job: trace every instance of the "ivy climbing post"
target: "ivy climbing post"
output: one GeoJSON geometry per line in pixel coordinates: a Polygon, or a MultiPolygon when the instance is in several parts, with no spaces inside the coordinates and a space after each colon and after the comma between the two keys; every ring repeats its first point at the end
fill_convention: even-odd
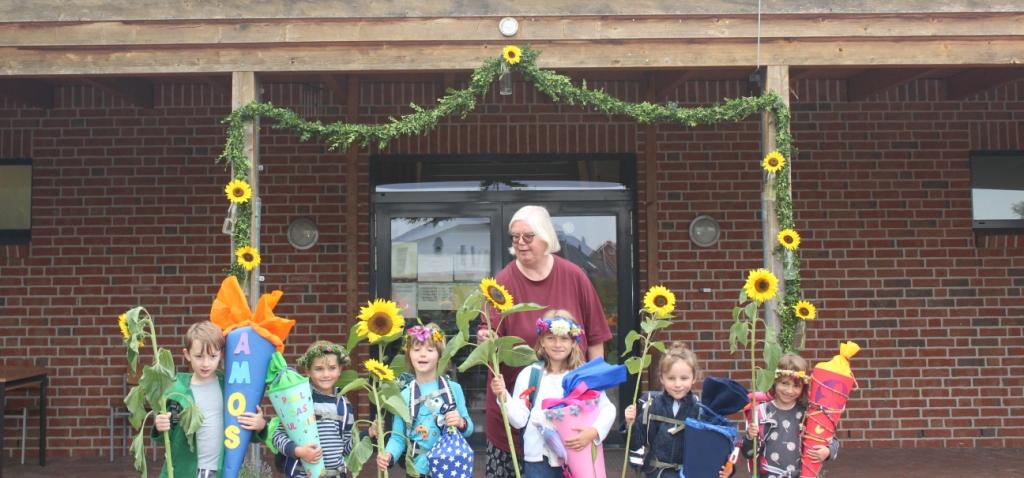
{"type": "MultiPolygon", "coordinates": [[[[239,139],[243,162],[230,163],[232,178],[247,182],[252,192],[252,196],[248,203],[240,206],[232,215],[236,223],[240,221],[248,224],[249,228],[234,228],[232,232],[231,254],[233,261],[231,271],[237,277],[241,270],[247,270],[245,277],[238,277],[248,297],[250,307],[255,309],[256,301],[259,296],[259,259],[251,268],[239,265],[240,260],[234,260],[242,248],[248,246],[253,248],[258,259],[259,245],[260,203],[259,192],[259,116],[250,116],[242,120],[239,139]]],[[[260,86],[254,71],[232,72],[232,109],[236,110],[250,103],[259,101],[260,86]]]]}

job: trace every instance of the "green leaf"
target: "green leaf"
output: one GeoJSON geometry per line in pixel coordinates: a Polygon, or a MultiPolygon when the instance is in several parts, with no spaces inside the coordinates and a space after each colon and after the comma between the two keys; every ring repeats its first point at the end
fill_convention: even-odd
{"type": "Polygon", "coordinates": [[[360,336],[355,332],[358,327],[361,321],[357,321],[352,326],[350,330],[346,344],[346,351],[351,354],[354,348],[361,342],[366,339],[366,337],[360,336]]]}
{"type": "Polygon", "coordinates": [[[743,312],[743,308],[738,306],[733,308],[732,315],[733,320],[735,321],[739,320],[739,314],[743,312]]]}
{"type": "Polygon", "coordinates": [[[145,430],[143,429],[134,437],[130,446],[130,451],[133,457],[135,470],[139,472],[142,478],[147,478],[147,471],[145,445],[145,430]]]}
{"type": "Polygon", "coordinates": [[[507,316],[511,314],[516,313],[535,311],[542,310],[547,308],[547,306],[543,306],[535,303],[530,303],[521,303],[515,304],[508,310],[504,312],[501,312],[501,316],[507,316]]]}
{"type": "Polygon", "coordinates": [[[350,391],[364,388],[368,383],[367,378],[359,377],[347,383],[340,391],[340,395],[347,395],[350,391]]]}
{"type": "Polygon", "coordinates": [[[745,289],[741,288],[739,294],[738,299],[738,303],[742,304],[743,303],[747,301],[748,299],[745,289]]]}
{"type": "Polygon", "coordinates": [[[363,436],[361,440],[355,442],[350,453],[345,459],[345,464],[350,476],[359,476],[362,468],[368,460],[372,457],[373,451],[373,447],[371,439],[367,436],[363,436]]]}
{"type": "Polygon", "coordinates": [[[157,359],[154,364],[154,369],[169,378],[172,382],[176,377],[176,369],[173,357],[170,351],[164,348],[159,348],[157,352],[157,359]]]}
{"type": "Polygon", "coordinates": [[[390,412],[407,423],[410,421],[410,415],[404,399],[399,395],[388,395],[384,400],[383,407],[390,412]]]}
{"type": "Polygon", "coordinates": [[[448,368],[451,358],[455,356],[462,348],[468,344],[467,335],[461,331],[450,338],[445,346],[444,351],[439,359],[437,368],[440,374],[445,372],[448,368]]]}
{"type": "Polygon", "coordinates": [[[405,354],[397,354],[391,361],[389,365],[392,369],[396,375],[396,376],[408,370],[408,363],[405,354]]]}
{"type": "Polygon", "coordinates": [[[341,372],[338,379],[335,384],[335,387],[345,388],[343,387],[360,377],[356,370],[349,369],[341,372]]]}
{"type": "Polygon", "coordinates": [[[731,351],[735,353],[735,344],[738,343],[746,347],[749,343],[749,322],[743,321],[735,321],[730,329],[730,335],[731,351]]]}
{"type": "Polygon", "coordinates": [[[646,334],[652,334],[655,329],[655,325],[656,319],[646,319],[641,322],[641,330],[646,334]]]}
{"type": "Polygon", "coordinates": [[[491,355],[498,345],[498,340],[490,339],[474,346],[474,349],[458,368],[461,373],[473,367],[480,365],[487,364],[491,355]]]}
{"type": "Polygon", "coordinates": [[[200,428],[203,419],[202,415],[193,402],[190,406],[186,406],[179,416],[179,426],[183,427],[183,431],[185,432],[188,445],[190,450],[195,450],[194,440],[196,431],[200,428]]]}
{"type": "Polygon", "coordinates": [[[652,359],[650,355],[645,355],[642,357],[631,357],[626,360],[624,364],[625,364],[629,373],[635,375],[650,366],[652,359]]]}
{"type": "Polygon", "coordinates": [[[773,371],[777,368],[778,362],[782,354],[782,349],[776,342],[766,342],[764,349],[764,357],[766,369],[773,371]]]}
{"type": "Polygon", "coordinates": [[[643,336],[635,330],[630,330],[627,334],[625,338],[625,346],[624,351],[627,353],[632,350],[636,341],[641,339],[643,336]]]}
{"type": "Polygon", "coordinates": [[[511,367],[523,367],[531,364],[537,361],[537,356],[533,348],[526,345],[520,345],[504,350],[499,350],[499,361],[504,364],[511,367]]]}
{"type": "Polygon", "coordinates": [[[380,395],[385,396],[401,396],[401,389],[396,381],[388,381],[382,383],[378,385],[378,390],[380,395]]]}
{"type": "Polygon", "coordinates": [[[749,302],[744,308],[744,312],[748,319],[753,320],[755,319],[757,314],[758,306],[757,302],[749,302]]]}
{"type": "Polygon", "coordinates": [[[145,397],[143,389],[138,386],[133,386],[123,400],[130,414],[129,421],[136,431],[142,427],[148,415],[145,408],[145,397]]]}
{"type": "Polygon", "coordinates": [[[765,392],[769,390],[774,382],[774,373],[769,373],[765,370],[758,367],[755,372],[756,379],[756,383],[755,387],[757,391],[765,392]]]}
{"type": "Polygon", "coordinates": [[[456,312],[456,325],[459,332],[466,336],[470,335],[469,327],[471,322],[480,315],[480,308],[484,299],[483,295],[478,288],[468,296],[464,302],[456,312]]]}
{"type": "Polygon", "coordinates": [[[161,411],[166,410],[163,398],[166,392],[173,385],[174,380],[158,370],[155,365],[144,367],[143,372],[138,385],[143,391],[147,402],[150,408],[161,411]]]}
{"type": "Polygon", "coordinates": [[[651,341],[650,346],[656,349],[663,354],[666,353],[666,346],[663,342],[659,341],[651,341]]]}
{"type": "Polygon", "coordinates": [[[655,331],[663,329],[669,327],[673,323],[669,320],[664,320],[660,319],[655,321],[654,328],[655,331]]]}

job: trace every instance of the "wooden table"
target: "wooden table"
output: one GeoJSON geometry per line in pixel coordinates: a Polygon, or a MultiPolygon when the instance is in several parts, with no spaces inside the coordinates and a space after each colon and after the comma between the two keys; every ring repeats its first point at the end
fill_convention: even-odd
{"type": "Polygon", "coordinates": [[[11,366],[0,369],[0,478],[3,476],[4,441],[4,420],[6,391],[26,387],[32,384],[39,384],[39,462],[40,466],[45,466],[46,450],[46,425],[47,419],[46,402],[46,396],[48,384],[48,378],[47,369],[34,366],[11,366]]]}

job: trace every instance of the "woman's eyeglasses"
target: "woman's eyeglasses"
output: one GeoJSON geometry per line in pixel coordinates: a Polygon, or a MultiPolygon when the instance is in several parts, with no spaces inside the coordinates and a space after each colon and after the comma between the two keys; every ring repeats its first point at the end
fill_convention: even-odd
{"type": "Polygon", "coordinates": [[[525,244],[531,244],[536,236],[536,234],[532,233],[527,233],[523,234],[511,234],[510,237],[512,243],[520,241],[525,244]]]}

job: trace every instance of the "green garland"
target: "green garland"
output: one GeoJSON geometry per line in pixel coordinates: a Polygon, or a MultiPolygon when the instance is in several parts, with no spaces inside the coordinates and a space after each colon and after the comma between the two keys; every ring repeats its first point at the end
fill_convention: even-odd
{"type": "MultiPolygon", "coordinates": [[[[441,121],[454,116],[465,117],[489,91],[492,84],[501,72],[503,58],[491,58],[473,71],[468,87],[460,90],[449,89],[432,109],[410,103],[413,113],[395,118],[384,124],[365,124],[338,122],[328,124],[306,121],[290,110],[267,103],[253,102],[234,110],[224,121],[228,126],[228,136],[224,151],[219,158],[234,170],[234,177],[248,182],[249,162],[244,153],[243,131],[247,123],[259,118],[269,121],[269,127],[291,131],[305,141],[315,138],[326,142],[331,150],[345,149],[355,143],[365,147],[375,143],[382,149],[391,141],[400,137],[423,134],[435,128],[441,121]]],[[[643,124],[667,123],[695,126],[741,121],[756,113],[771,112],[775,117],[777,149],[787,160],[775,183],[777,219],[781,228],[793,228],[793,208],[788,177],[792,150],[789,108],[776,93],[770,92],[760,96],[731,99],[714,106],[686,108],[675,103],[657,104],[648,102],[630,103],[611,96],[602,90],[589,89],[584,81],[579,87],[568,77],[538,67],[536,63],[539,52],[527,47],[522,50],[521,61],[509,67],[511,71],[517,72],[553,101],[592,108],[610,115],[623,115],[643,124]]],[[[794,350],[792,342],[798,323],[793,307],[801,296],[799,281],[799,260],[794,252],[786,273],[786,293],[777,310],[781,320],[780,343],[785,350],[794,350]]],[[[236,247],[249,245],[251,205],[247,203],[240,205],[232,234],[236,247]]],[[[246,272],[236,261],[230,266],[229,273],[243,280],[246,272]]]]}

